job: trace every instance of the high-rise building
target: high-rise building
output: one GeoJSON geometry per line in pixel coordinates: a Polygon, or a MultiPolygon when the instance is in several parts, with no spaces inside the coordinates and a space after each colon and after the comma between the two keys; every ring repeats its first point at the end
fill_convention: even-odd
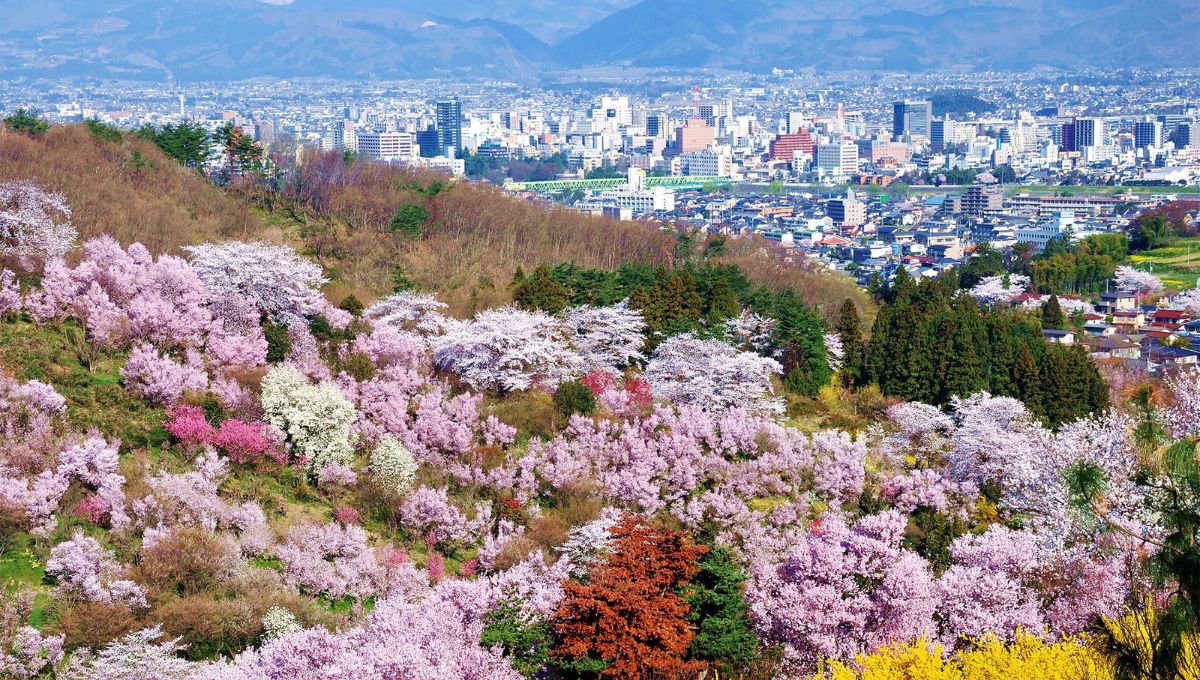
{"type": "Polygon", "coordinates": [[[438,155],[455,157],[462,148],[462,120],[461,101],[455,96],[454,98],[437,102],[436,107],[436,126],[438,138],[438,155]]]}
{"type": "Polygon", "coordinates": [[[893,107],[893,138],[899,140],[905,137],[920,137],[928,140],[931,136],[932,112],[932,104],[929,100],[909,101],[894,102],[893,107]]]}
{"type": "Polygon", "coordinates": [[[1074,121],[1063,124],[1057,128],[1057,135],[1052,135],[1053,140],[1062,152],[1074,152],[1078,150],[1076,143],[1076,123],[1074,121]]]}
{"type": "Polygon", "coordinates": [[[277,140],[274,121],[270,119],[256,121],[255,126],[255,138],[263,148],[269,147],[275,144],[277,140]]]}
{"type": "Polygon", "coordinates": [[[806,120],[802,112],[797,111],[787,112],[785,124],[785,134],[791,135],[796,133],[805,128],[806,120]]]}
{"type": "Polygon", "coordinates": [[[953,120],[945,119],[939,119],[931,121],[930,132],[930,145],[932,150],[940,152],[945,150],[949,142],[954,137],[953,130],[955,124],[953,120]]]}
{"type": "Polygon", "coordinates": [[[1003,209],[1004,192],[1000,186],[989,184],[973,184],[967,191],[962,199],[962,211],[968,215],[980,216],[1003,209]]]}
{"type": "Polygon", "coordinates": [[[646,125],[647,135],[654,138],[665,138],[668,136],[669,124],[669,120],[666,114],[658,113],[647,115],[646,125]]]}
{"type": "Polygon", "coordinates": [[[1077,118],[1074,123],[1074,150],[1080,151],[1084,148],[1104,145],[1105,137],[1105,120],[1097,118],[1077,118]]]}
{"type": "Polygon", "coordinates": [[[1160,122],[1148,120],[1134,123],[1134,144],[1136,148],[1146,148],[1148,147],[1157,148],[1162,146],[1164,137],[1163,132],[1163,124],[1160,122]]]}
{"type": "Polygon", "coordinates": [[[425,129],[417,132],[416,137],[420,156],[426,158],[430,158],[438,156],[440,151],[439,142],[439,133],[436,127],[431,125],[425,129]]]}
{"type": "Polygon", "coordinates": [[[345,151],[358,152],[357,136],[354,122],[346,119],[335,124],[333,135],[333,140],[334,148],[339,151],[345,151]]]}
{"type": "Polygon", "coordinates": [[[858,226],[866,222],[866,205],[860,201],[850,192],[843,198],[830,200],[827,205],[827,212],[829,217],[835,225],[858,226]]]}
{"type": "Polygon", "coordinates": [[[715,129],[700,119],[690,119],[685,125],[676,131],[676,145],[681,153],[685,153],[704,149],[712,145],[715,140],[715,129]]]}
{"type": "Polygon", "coordinates": [[[790,162],[795,152],[800,151],[812,155],[815,145],[813,140],[806,129],[802,128],[794,134],[785,134],[779,135],[770,142],[770,161],[777,161],[781,160],[790,162]]]}
{"type": "Polygon", "coordinates": [[[1200,142],[1198,138],[1198,130],[1196,122],[1181,122],[1176,126],[1173,137],[1176,148],[1181,149],[1188,148],[1200,142]]]}
{"type": "Polygon", "coordinates": [[[815,145],[814,165],[820,175],[826,175],[849,176],[858,170],[858,147],[853,141],[845,140],[839,140],[831,143],[815,145]]]}

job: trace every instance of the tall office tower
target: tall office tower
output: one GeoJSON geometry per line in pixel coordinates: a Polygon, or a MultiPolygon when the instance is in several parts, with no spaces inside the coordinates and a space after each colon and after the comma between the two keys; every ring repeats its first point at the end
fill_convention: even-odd
{"type": "Polygon", "coordinates": [[[654,138],[667,138],[669,131],[669,120],[666,114],[658,113],[647,115],[646,124],[647,135],[654,138]]]}
{"type": "Polygon", "coordinates": [[[945,150],[948,146],[952,146],[956,137],[955,130],[955,121],[948,119],[939,119],[931,121],[930,129],[930,142],[932,150],[940,152],[945,150]]]}
{"type": "Polygon", "coordinates": [[[1134,142],[1136,148],[1161,147],[1164,139],[1163,130],[1163,126],[1161,122],[1148,120],[1134,123],[1134,142]]]}
{"type": "Polygon", "coordinates": [[[711,104],[701,104],[698,109],[698,117],[708,121],[714,118],[718,107],[711,104]]]}
{"type": "Polygon", "coordinates": [[[594,104],[590,112],[591,123],[593,132],[598,132],[602,130],[617,131],[623,126],[631,126],[634,119],[628,96],[602,96],[598,103],[594,104]]]}
{"type": "Polygon", "coordinates": [[[186,117],[186,109],[185,107],[186,99],[185,95],[181,94],[178,96],[179,104],[179,115],[182,119],[186,117]]]}
{"type": "Polygon", "coordinates": [[[419,149],[419,156],[427,158],[431,158],[439,155],[439,132],[435,126],[430,126],[425,129],[417,132],[416,138],[419,149]]]}
{"type": "Polygon", "coordinates": [[[902,101],[893,103],[893,138],[898,140],[906,136],[911,137],[922,137],[928,140],[931,136],[932,110],[932,103],[926,99],[917,101],[902,101]]]}
{"type": "Polygon", "coordinates": [[[1074,121],[1069,123],[1065,123],[1058,129],[1058,138],[1055,140],[1062,152],[1073,152],[1078,150],[1076,143],[1076,124],[1074,121]]]}
{"type": "Polygon", "coordinates": [[[1079,151],[1086,147],[1098,146],[1105,143],[1105,123],[1103,119],[1095,118],[1076,118],[1074,126],[1074,142],[1075,150],[1079,151]]]}
{"type": "Polygon", "coordinates": [[[437,102],[436,107],[436,125],[438,145],[438,156],[456,156],[462,147],[462,119],[461,102],[458,96],[454,98],[437,102]]]}
{"type": "Polygon", "coordinates": [[[820,175],[833,175],[848,176],[857,171],[858,159],[858,146],[852,141],[846,140],[836,141],[829,143],[816,145],[815,150],[814,165],[820,175]]]}

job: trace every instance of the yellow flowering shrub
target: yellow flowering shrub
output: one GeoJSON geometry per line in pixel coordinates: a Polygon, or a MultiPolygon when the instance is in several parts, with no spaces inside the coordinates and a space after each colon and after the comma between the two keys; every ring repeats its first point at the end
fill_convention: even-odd
{"type": "Polygon", "coordinates": [[[858,657],[852,666],[832,661],[822,673],[815,677],[831,680],[1006,680],[1017,678],[1024,680],[1110,680],[1113,676],[1111,666],[1105,657],[1081,639],[1070,639],[1054,643],[1049,643],[1031,634],[1020,633],[1011,644],[994,638],[980,640],[972,649],[962,651],[944,660],[942,646],[919,641],[906,645],[892,646],[858,657]]]}

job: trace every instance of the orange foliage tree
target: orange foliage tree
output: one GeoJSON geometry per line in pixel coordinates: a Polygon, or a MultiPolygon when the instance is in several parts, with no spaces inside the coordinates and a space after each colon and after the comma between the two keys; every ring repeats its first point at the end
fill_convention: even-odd
{"type": "Polygon", "coordinates": [[[685,652],[695,633],[687,619],[688,603],[677,593],[697,571],[697,560],[708,549],[692,543],[686,533],[646,524],[634,515],[628,515],[611,530],[610,552],[591,569],[586,583],[571,581],[564,586],[565,596],[552,621],[552,628],[558,642],[553,655],[569,662],[604,661],[603,676],[625,678],[676,678],[702,669],[703,663],[684,660],[685,652]]]}

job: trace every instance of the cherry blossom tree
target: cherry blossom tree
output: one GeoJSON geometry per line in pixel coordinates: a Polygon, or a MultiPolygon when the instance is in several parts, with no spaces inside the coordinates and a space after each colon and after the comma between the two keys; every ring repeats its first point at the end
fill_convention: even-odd
{"type": "Polygon", "coordinates": [[[985,277],[967,292],[982,303],[988,305],[1009,303],[1028,289],[1030,285],[1030,280],[1028,276],[1013,274],[1001,276],[993,276],[985,277]]]}
{"type": "Polygon", "coordinates": [[[39,262],[46,262],[62,258],[74,245],[77,234],[76,229],[70,221],[71,211],[63,195],[47,191],[28,181],[0,183],[0,255],[16,258],[27,270],[39,262]]]}
{"type": "Polygon", "coordinates": [[[136,607],[146,607],[145,590],[133,581],[122,578],[124,569],[116,560],[112,552],[104,548],[93,538],[84,535],[81,530],[76,530],[72,538],[57,545],[52,549],[50,558],[46,563],[46,573],[57,580],[55,591],[59,595],[90,601],[110,603],[123,603],[136,607]]]}
{"type": "Polygon", "coordinates": [[[642,360],[641,348],[645,341],[644,336],[646,325],[640,313],[630,309],[627,299],[615,305],[607,307],[580,306],[565,311],[565,322],[571,332],[571,342],[581,355],[587,370],[619,369],[642,360]]]}
{"type": "Polygon", "coordinates": [[[442,311],[448,306],[432,295],[402,291],[374,303],[364,311],[363,318],[401,330],[415,333],[425,336],[439,335],[445,331],[448,320],[442,311]]]}
{"type": "Polygon", "coordinates": [[[213,294],[218,297],[247,298],[253,300],[262,311],[278,321],[309,317],[321,312],[328,306],[319,289],[327,282],[319,265],[298,255],[292,248],[261,242],[249,243],[233,241],[226,243],[184,247],[189,256],[192,268],[213,294]]]}
{"type": "Polygon", "coordinates": [[[560,321],[542,312],[529,312],[511,306],[479,312],[472,321],[453,324],[444,335],[435,341],[434,362],[439,369],[455,373],[466,383],[477,389],[501,391],[524,390],[532,387],[551,389],[565,380],[584,372],[585,361],[571,345],[569,331],[560,321]]]}
{"type": "Polygon", "coordinates": [[[681,334],[667,339],[656,350],[645,371],[645,377],[655,398],[665,400],[678,405],[694,405],[716,411],[733,407],[758,408],[768,411],[778,411],[782,404],[771,398],[774,390],[770,377],[783,371],[778,361],[750,352],[740,351],[726,343],[714,340],[702,340],[691,334],[681,334]]]}
{"type": "Polygon", "coordinates": [[[1151,273],[1125,265],[1117,267],[1114,278],[1114,284],[1117,289],[1132,291],[1145,295],[1163,291],[1163,283],[1151,273]]]}
{"type": "Polygon", "coordinates": [[[208,384],[208,376],[202,367],[198,354],[191,354],[187,363],[181,364],[167,356],[161,354],[149,344],[144,344],[134,348],[127,363],[120,371],[123,380],[127,389],[137,395],[159,404],[170,405],[179,400],[186,391],[204,391],[208,384]]]}
{"type": "Polygon", "coordinates": [[[275,549],[275,555],[284,563],[284,574],[289,583],[299,586],[309,593],[326,595],[336,601],[349,595],[361,598],[381,593],[383,587],[386,571],[375,551],[368,546],[366,533],[360,526],[335,523],[326,524],[303,524],[292,528],[286,541],[275,549]]]}

